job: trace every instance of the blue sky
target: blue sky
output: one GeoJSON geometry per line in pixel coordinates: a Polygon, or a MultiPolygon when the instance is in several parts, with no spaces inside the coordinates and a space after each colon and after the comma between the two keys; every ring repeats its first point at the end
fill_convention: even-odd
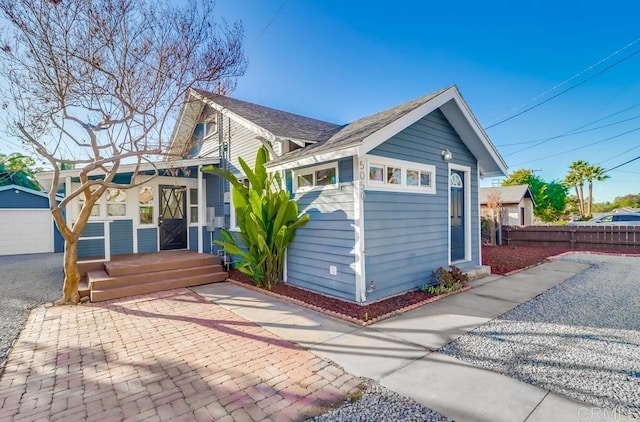
{"type": "MultiPolygon", "coordinates": [[[[245,43],[249,66],[232,96],[268,106],[341,124],[382,110],[453,84],[457,85],[481,124],[487,127],[543,101],[549,102],[486,131],[512,170],[529,167],[546,180],[562,179],[572,161],[580,159],[599,164],[608,169],[640,155],[640,3],[633,1],[610,2],[558,1],[517,2],[513,1],[460,1],[438,2],[423,1],[251,0],[217,0],[217,14],[230,22],[241,20],[245,29],[245,43]],[[580,85],[553,99],[549,98],[576,84],[580,85]],[[554,138],[573,131],[582,133],[554,138]]],[[[615,196],[640,192],[640,159],[610,173],[610,180],[595,185],[595,201],[612,200],[615,196]]],[[[0,142],[0,152],[14,152],[16,141],[0,142]]]]}
{"type": "MultiPolygon", "coordinates": [[[[640,52],[640,35],[637,18],[640,14],[640,3],[627,1],[604,4],[600,2],[438,2],[409,2],[278,0],[251,1],[217,0],[217,12],[228,21],[242,20],[245,30],[245,42],[249,65],[232,96],[276,108],[338,123],[345,123],[453,84],[457,85],[481,124],[486,127],[549,98],[574,85],[578,86],[538,107],[486,131],[513,170],[524,167],[533,169],[546,180],[561,179],[572,161],[580,159],[599,164],[608,169],[640,155],[640,128],[640,103],[640,52]],[[550,138],[570,132],[587,130],[579,134],[552,139],[543,143],[513,144],[550,138]]],[[[640,160],[610,172],[611,179],[595,185],[595,201],[612,200],[615,196],[640,192],[640,164],[640,160]]]]}

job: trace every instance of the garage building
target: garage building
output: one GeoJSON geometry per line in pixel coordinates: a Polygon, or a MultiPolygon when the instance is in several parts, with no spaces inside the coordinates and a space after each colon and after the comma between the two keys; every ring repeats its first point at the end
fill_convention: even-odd
{"type": "Polygon", "coordinates": [[[10,255],[39,253],[62,252],[64,248],[64,240],[55,226],[49,207],[49,198],[46,192],[37,191],[17,185],[0,186],[0,255],[10,255]]]}

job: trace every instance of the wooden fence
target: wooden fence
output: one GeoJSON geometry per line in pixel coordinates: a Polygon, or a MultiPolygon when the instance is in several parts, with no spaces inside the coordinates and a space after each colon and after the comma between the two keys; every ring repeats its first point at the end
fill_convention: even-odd
{"type": "Polygon", "coordinates": [[[608,226],[598,225],[596,226],[528,226],[524,227],[510,226],[504,226],[502,232],[502,244],[518,246],[554,247],[587,250],[616,250],[635,249],[640,250],[640,226],[608,226]]]}

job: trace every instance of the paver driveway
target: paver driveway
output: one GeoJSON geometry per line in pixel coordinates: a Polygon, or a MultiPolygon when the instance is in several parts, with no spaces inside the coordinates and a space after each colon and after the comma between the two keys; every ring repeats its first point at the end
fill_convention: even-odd
{"type": "Polygon", "coordinates": [[[216,421],[299,420],[358,391],[360,380],[316,356],[186,289],[180,289],[123,300],[73,307],[41,307],[34,310],[10,354],[0,382],[0,420],[86,420],[90,421],[107,420],[199,420],[216,421]]]}

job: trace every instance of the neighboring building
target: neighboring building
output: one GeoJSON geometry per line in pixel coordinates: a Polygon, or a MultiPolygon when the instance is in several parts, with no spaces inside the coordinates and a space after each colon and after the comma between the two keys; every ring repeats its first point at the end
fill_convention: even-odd
{"type": "MultiPolygon", "coordinates": [[[[506,175],[506,165],[455,87],[450,87],[346,125],[337,125],[202,91],[192,91],[178,118],[171,143],[171,153],[184,157],[182,161],[162,163],[161,176],[132,192],[112,191],[97,206],[79,249],[82,257],[186,248],[206,253],[219,251],[210,241],[218,236],[220,227],[237,228],[228,184],[218,177],[198,171],[202,165],[212,164],[226,167],[242,178],[239,156],[253,166],[257,147],[269,145],[275,157],[268,164],[269,170],[282,172],[288,187],[304,212],[311,214],[311,222],[299,230],[287,253],[285,280],[290,284],[355,302],[368,302],[416,288],[428,281],[432,270],[454,264],[466,270],[481,266],[478,185],[478,177],[506,175]]],[[[62,171],[69,189],[76,183],[77,171],[62,171]]],[[[66,215],[72,222],[78,212],[76,204],[66,215]]],[[[136,177],[126,167],[121,177],[136,177]]]]}
{"type": "Polygon", "coordinates": [[[63,242],[62,237],[55,226],[49,205],[49,198],[47,193],[16,185],[8,185],[0,187],[0,241],[0,255],[8,255],[55,252],[63,252],[63,242]]]}
{"type": "Polygon", "coordinates": [[[532,225],[534,221],[534,212],[535,202],[528,185],[515,185],[517,186],[493,187],[480,188],[479,195],[482,215],[486,217],[491,213],[488,207],[488,201],[491,194],[496,192],[500,199],[502,206],[500,210],[500,222],[502,225],[515,226],[525,226],[532,225]]]}

